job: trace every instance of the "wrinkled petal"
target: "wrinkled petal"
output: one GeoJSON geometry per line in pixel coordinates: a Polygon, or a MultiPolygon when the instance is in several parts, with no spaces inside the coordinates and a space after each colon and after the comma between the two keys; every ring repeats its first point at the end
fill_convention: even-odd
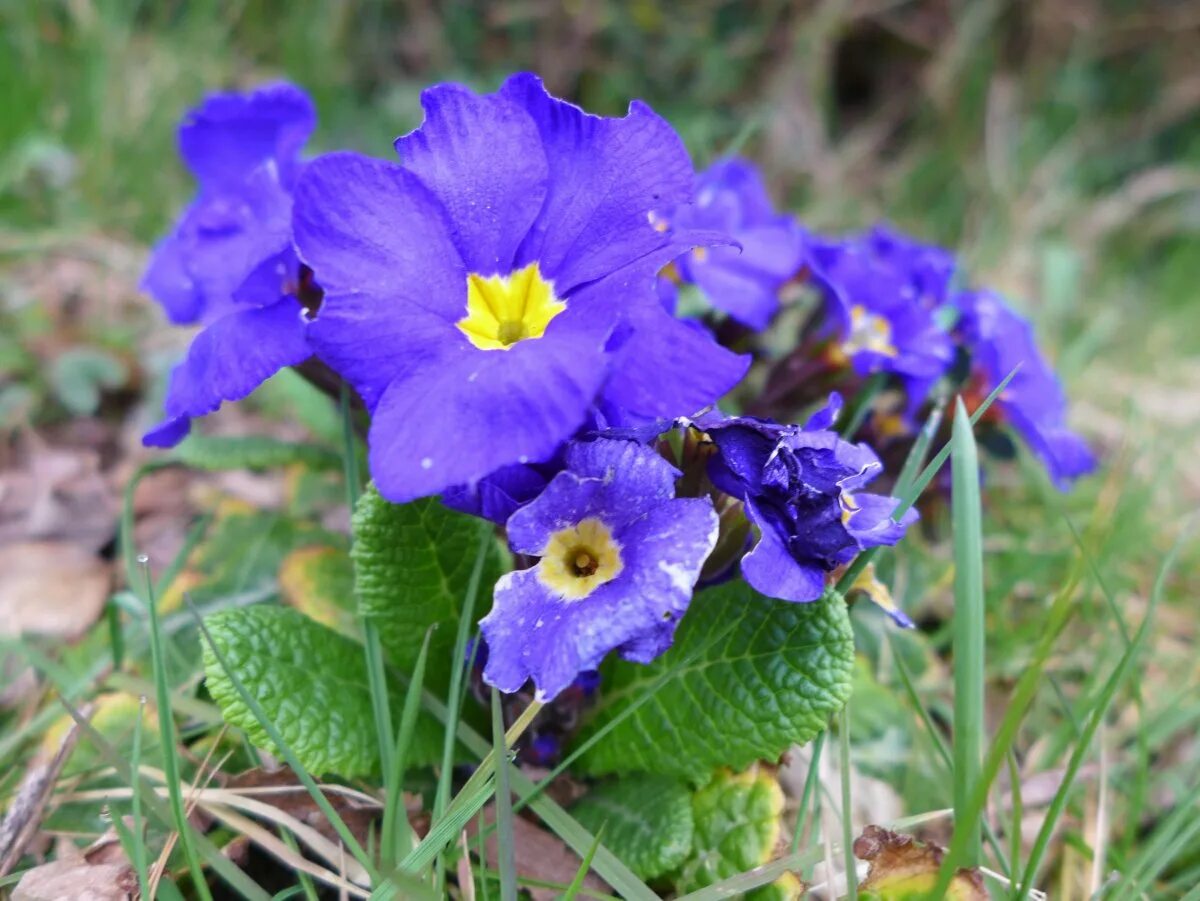
{"type": "Polygon", "coordinates": [[[405,168],[417,174],[440,200],[448,212],[455,242],[469,271],[486,275],[511,272],[518,247],[540,211],[547,192],[548,169],[537,126],[523,107],[502,95],[479,96],[458,85],[444,84],[425,90],[421,98],[426,118],[420,128],[394,142],[405,168]]]}
{"type": "Polygon", "coordinates": [[[571,328],[569,312],[555,320],[542,338],[521,342],[504,351],[473,351],[449,357],[436,367],[420,367],[391,383],[376,406],[369,436],[371,471],[382,495],[398,503],[439,492],[448,487],[475,482],[504,465],[545,459],[585,421],[593,399],[608,371],[603,349],[607,334],[584,328],[571,328]]]}
{"type": "Polygon", "coordinates": [[[918,512],[913,508],[908,509],[897,522],[892,517],[900,502],[897,498],[865,493],[853,494],[852,502],[855,508],[846,524],[847,530],[858,542],[861,549],[883,545],[894,545],[903,537],[907,530],[918,518],[918,512]]]}
{"type": "MultiPolygon", "coordinates": [[[[302,362],[312,354],[305,337],[305,325],[299,305],[289,298],[267,307],[242,310],[222,317],[199,333],[190,347],[186,357],[173,371],[164,405],[167,418],[194,417],[213,412],[225,401],[240,400],[282,368],[302,362]]],[[[148,436],[160,446],[165,440],[183,438],[183,433],[165,423],[148,436]]]]}
{"type": "Polygon", "coordinates": [[[523,106],[532,116],[540,132],[549,169],[549,186],[542,212],[520,249],[518,265],[538,260],[564,296],[579,285],[605,276],[639,259],[663,250],[677,240],[653,227],[649,214],[690,201],[694,187],[693,169],[684,144],[669,124],[643,104],[635,100],[622,120],[594,116],[569,103],[550,96],[536,75],[522,73],[507,79],[499,94],[523,106]]]}
{"type": "Polygon", "coordinates": [[[761,532],[758,542],[742,560],[741,566],[743,575],[747,582],[759,592],[767,596],[795,602],[807,602],[820,599],[825,589],[825,574],[819,567],[802,565],[791,554],[770,523],[765,520],[753,502],[747,502],[745,507],[749,520],[761,532]]]}
{"type": "Polygon", "coordinates": [[[144,446],[150,447],[167,448],[173,447],[183,440],[190,431],[192,419],[190,416],[180,416],[165,420],[145,433],[142,440],[144,446]]]}
{"type": "Polygon", "coordinates": [[[248,94],[230,93],[212,94],[198,107],[190,112],[181,125],[179,135],[180,152],[189,167],[205,189],[221,189],[243,178],[259,165],[269,160],[277,160],[285,184],[291,182],[295,157],[316,126],[316,112],[312,102],[304,92],[291,84],[277,84],[261,88],[248,94]]]}

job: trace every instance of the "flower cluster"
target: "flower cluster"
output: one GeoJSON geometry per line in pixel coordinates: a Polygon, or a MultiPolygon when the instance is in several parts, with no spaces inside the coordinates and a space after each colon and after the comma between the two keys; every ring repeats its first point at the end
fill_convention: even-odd
{"type": "Polygon", "coordinates": [[[424,123],[395,142],[398,162],[341,151],[303,160],[300,151],[316,125],[312,103],[287,84],[209,98],[180,126],[180,152],[199,183],[198,195],[154,252],[143,284],[173,322],[202,326],[168,386],[164,421],[145,435],[147,445],[169,446],[184,438],[192,420],[246,395],[281,368],[308,362],[351,387],[369,415],[369,470],[381,494],[397,503],[430,496],[501,526],[519,566],[498,581],[491,611],[479,624],[487,649],[481,677],[507,693],[531,683],[540,699],[557,697],[614,651],[630,661],[649,662],[667,650],[698,583],[737,571],[763,595],[799,603],[821,598],[829,581],[864,549],[897,543],[917,516],[891,497],[862,490],[887,470],[872,448],[834,430],[841,398],[806,419],[804,406],[836,387],[859,392],[865,411],[878,399],[864,384],[902,395],[901,436],[933,398],[955,389],[977,401],[1011,375],[991,418],[1012,425],[1063,486],[1095,465],[1088,448],[1065,426],[1065,399],[1026,322],[988,290],[962,290],[954,256],[881,227],[850,238],[820,238],[774,207],[758,170],[742,159],[724,159],[699,175],[671,125],[637,101],[621,119],[595,116],[549,94],[535,75],[518,73],[490,95],[447,83],[423,92],[424,123]],[[806,284],[816,297],[793,353],[781,360],[757,340],[806,284]],[[779,410],[744,387],[790,379],[801,389],[779,410]],[[678,314],[676,295],[696,291],[708,302],[703,317],[678,314]],[[726,415],[715,408],[731,391],[735,407],[762,415],[726,415]],[[763,378],[742,380],[753,364],[763,378]]]}

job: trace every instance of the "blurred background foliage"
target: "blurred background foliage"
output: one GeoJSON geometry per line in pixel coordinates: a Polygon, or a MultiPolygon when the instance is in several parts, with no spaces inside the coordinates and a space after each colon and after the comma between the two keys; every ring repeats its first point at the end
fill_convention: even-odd
{"type": "MultiPolygon", "coordinates": [[[[1082,534],[1092,573],[1077,620],[1030,722],[1024,753],[1034,771],[1050,773],[1074,739],[1074,714],[1096,688],[1095,662],[1110,659],[1122,640],[1099,585],[1118,597],[1126,620],[1140,619],[1155,570],[1200,499],[1200,89],[1200,4],[1159,0],[773,2],[549,0],[361,2],[133,2],[0,0],[0,428],[64,429],[105,417],[140,423],[178,343],[136,288],[147,245],[168,226],[194,187],[174,152],[177,119],[206,92],[287,77],[311,91],[322,117],[315,150],[349,148],[390,157],[392,139],[420,123],[419,89],[447,78],[490,89],[512,70],[534,69],[559,93],[598,113],[621,114],[632,97],[645,100],[677,126],[700,166],[723,153],[740,152],[761,163],[777,198],[815,229],[852,230],[882,219],[960,252],[973,281],[998,287],[1033,317],[1074,398],[1073,423],[1103,451],[1107,468],[1064,498],[1032,470],[991,475],[987,514],[990,676],[1002,700],[1042,629],[1047,601],[1078,551],[1064,512],[1082,534]]],[[[1113,862],[1127,865],[1200,764],[1195,613],[1200,557],[1192,541],[1170,585],[1154,652],[1107,739],[1121,755],[1112,772],[1127,805],[1114,817],[1113,862]]],[[[857,617],[863,651],[854,734],[857,766],[898,786],[908,810],[929,810],[942,782],[928,738],[906,705],[890,659],[904,659],[935,718],[947,710],[945,669],[930,653],[946,647],[947,556],[934,547],[900,554],[892,579],[902,605],[925,616],[930,638],[883,639],[878,618],[857,617]]],[[[1182,884],[1200,866],[1200,841],[1177,849],[1165,872],[1182,884]]],[[[108,457],[136,452],[136,428],[109,439],[108,457]]]]}

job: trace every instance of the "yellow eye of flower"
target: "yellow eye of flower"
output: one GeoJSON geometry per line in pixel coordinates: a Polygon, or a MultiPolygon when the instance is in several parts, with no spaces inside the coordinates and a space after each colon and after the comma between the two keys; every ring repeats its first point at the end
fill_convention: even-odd
{"type": "Polygon", "coordinates": [[[898,356],[898,351],[892,343],[892,331],[890,323],[882,316],[868,313],[862,305],[854,305],[851,309],[850,335],[841,347],[845,353],[851,355],[863,351],[869,351],[890,357],[898,356]]]}
{"type": "Polygon", "coordinates": [[[595,590],[613,579],[623,570],[620,547],[605,524],[597,518],[587,518],[575,525],[558,530],[551,537],[543,551],[538,568],[538,577],[545,586],[566,600],[572,601],[586,598],[595,590]]]}
{"type": "Polygon", "coordinates": [[[566,304],[555,297],[552,283],[543,278],[536,262],[506,276],[494,275],[485,277],[475,273],[468,274],[468,291],[467,314],[455,324],[475,347],[484,350],[506,350],[521,341],[542,337],[550,321],[566,309],[566,304]]]}

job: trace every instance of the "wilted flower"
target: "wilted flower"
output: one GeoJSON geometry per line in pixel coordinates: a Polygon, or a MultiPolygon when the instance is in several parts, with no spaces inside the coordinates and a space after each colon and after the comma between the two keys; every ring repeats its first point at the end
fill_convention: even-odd
{"type": "Polygon", "coordinates": [[[755,329],[764,329],[779,307],[779,290],[799,272],[803,251],[801,231],[792,216],[775,212],[758,170],[747,160],[732,158],[716,162],[698,178],[696,202],[658,218],[659,228],[708,229],[729,234],[739,246],[697,247],[677,260],[674,267],[683,281],[696,284],[714,307],[724,311],[743,324],[755,329]]]}
{"type": "Polygon", "coordinates": [[[670,646],[678,620],[687,608],[702,564],[713,547],[719,524],[709,499],[675,498],[675,479],[680,473],[652,449],[634,441],[603,439],[570,445],[566,453],[566,470],[555,476],[543,493],[508,519],[507,532],[513,551],[541,558],[533,568],[509,573],[498,581],[492,610],[479,624],[490,649],[484,679],[505,692],[515,692],[531,677],[541,700],[552,698],[573,682],[579,673],[596,668],[607,653],[616,648],[626,659],[647,664],[670,646]]]}
{"type": "Polygon", "coordinates": [[[992,407],[1011,424],[1045,465],[1054,483],[1064,491],[1075,478],[1095,469],[1096,459],[1083,440],[1066,426],[1066,397],[1054,371],[1038,349],[1030,322],[1016,313],[994,292],[981,290],[957,294],[953,302],[961,314],[957,329],[970,356],[976,392],[986,396],[1015,369],[1015,374],[992,407]]]}
{"type": "Polygon", "coordinates": [[[694,176],[686,151],[669,124],[638,102],[622,120],[596,117],[549,95],[533,74],[509,77],[498,93],[480,96],[456,84],[435,86],[421,96],[427,119],[417,131],[396,141],[403,166],[343,152],[315,160],[300,180],[296,211],[297,246],[325,289],[324,307],[309,333],[320,356],[356,387],[372,414],[369,463],[380,492],[398,502],[476,481],[503,466],[545,460],[583,423],[596,401],[647,418],[694,412],[734,385],[749,364],[665,312],[657,297],[653,276],[661,266],[693,244],[721,240],[718,236],[659,232],[650,221],[652,211],[690,201],[694,176]]]}
{"type": "Polygon", "coordinates": [[[898,499],[861,492],[861,488],[883,470],[877,456],[864,444],[851,444],[828,429],[840,403],[836,398],[833,406],[817,415],[803,428],[747,417],[727,418],[715,413],[702,417],[694,423],[714,441],[718,451],[709,464],[709,475],[718,488],[743,500],[747,515],[761,536],[742,561],[742,573],[750,584],[765,595],[797,602],[813,601],[824,593],[826,576],[869,547],[896,544],[916,517],[915,511],[907,511],[899,522],[892,519],[898,499]]]}
{"type": "Polygon", "coordinates": [[[213,94],[183,119],[178,137],[182,157],[199,182],[198,196],[155,249],[141,286],[160,303],[173,323],[204,325],[171,377],[165,401],[166,420],[145,435],[146,445],[171,446],[187,435],[191,418],[215,411],[223,401],[240,400],[281,368],[300,363],[310,356],[302,305],[319,298],[319,291],[296,259],[291,240],[292,191],[301,168],[300,149],[315,126],[315,111],[309,98],[295,86],[280,83],[245,94],[213,94]]]}
{"type": "Polygon", "coordinates": [[[952,255],[939,248],[919,243],[879,226],[863,234],[843,240],[808,239],[807,262],[813,282],[823,291],[836,331],[837,346],[861,376],[883,371],[904,377],[912,406],[924,399],[933,383],[947,370],[954,358],[952,338],[938,323],[934,312],[946,302],[955,266],[952,255]]]}

